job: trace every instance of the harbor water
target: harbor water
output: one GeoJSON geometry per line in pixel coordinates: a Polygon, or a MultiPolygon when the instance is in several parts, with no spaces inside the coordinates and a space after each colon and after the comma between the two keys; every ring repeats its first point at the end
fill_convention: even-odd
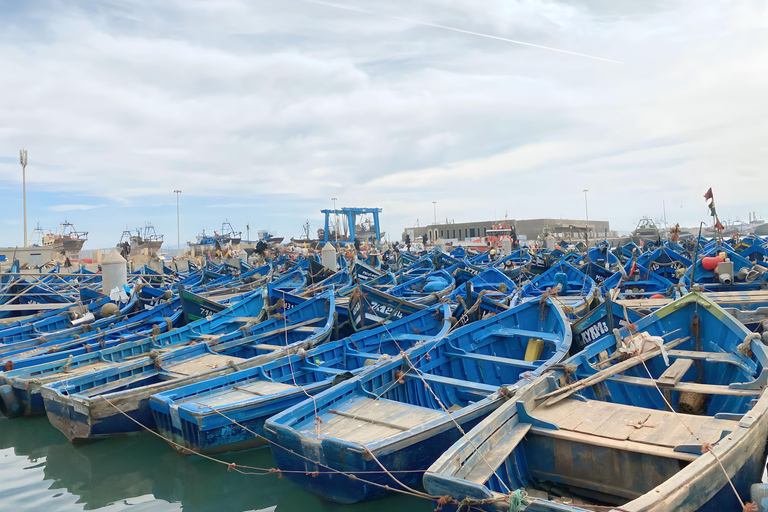
{"type": "MultiPolygon", "coordinates": [[[[226,466],[200,457],[185,457],[175,452],[161,439],[148,433],[81,444],[72,444],[42,416],[34,419],[0,420],[0,511],[30,511],[65,512],[91,510],[129,510],[135,512],[172,510],[226,512],[256,511],[303,512],[321,511],[368,512],[399,510],[430,512],[433,508],[427,501],[400,495],[385,499],[357,505],[342,505],[322,500],[274,474],[256,475],[228,472],[226,466]]],[[[271,468],[273,463],[269,448],[222,455],[218,459],[254,467],[271,468]]]]}

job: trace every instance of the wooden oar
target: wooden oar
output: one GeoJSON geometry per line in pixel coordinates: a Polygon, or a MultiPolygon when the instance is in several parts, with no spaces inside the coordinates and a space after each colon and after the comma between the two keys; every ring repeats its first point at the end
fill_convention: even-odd
{"type": "MultiPolygon", "coordinates": [[[[574,383],[537,398],[538,399],[548,399],[542,404],[545,406],[553,405],[572,394],[585,388],[594,385],[656,356],[661,354],[661,349],[658,347],[650,351],[630,358],[611,367],[605,369],[587,378],[574,383]]],[[[676,339],[664,344],[664,349],[668,350],[690,339],[690,336],[676,339]]]]}

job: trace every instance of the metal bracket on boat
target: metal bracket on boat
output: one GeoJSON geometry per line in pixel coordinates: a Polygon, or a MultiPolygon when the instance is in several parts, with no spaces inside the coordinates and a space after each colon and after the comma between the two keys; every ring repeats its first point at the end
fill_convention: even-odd
{"type": "Polygon", "coordinates": [[[745,413],[730,413],[722,412],[720,413],[716,413],[715,416],[716,419],[730,420],[735,421],[739,421],[743,418],[744,414],[745,413]]]}
{"type": "Polygon", "coordinates": [[[748,382],[740,383],[731,383],[729,386],[730,389],[755,390],[759,390],[765,388],[768,383],[768,369],[763,369],[758,377],[752,381],[748,382]]]}
{"type": "Polygon", "coordinates": [[[516,404],[519,420],[521,422],[528,423],[535,427],[545,428],[552,430],[559,430],[559,428],[556,424],[542,420],[531,415],[527,410],[524,404],[520,400],[516,404]]]}
{"type": "Polygon", "coordinates": [[[169,413],[171,420],[172,426],[177,429],[181,431],[181,424],[179,416],[178,407],[177,405],[169,405],[169,413]]]}
{"type": "MultiPolygon", "coordinates": [[[[673,451],[681,453],[687,453],[697,455],[703,455],[702,449],[703,445],[701,444],[682,444],[674,447],[673,451]]],[[[730,435],[733,431],[726,429],[721,432],[720,437],[717,442],[713,443],[713,446],[717,445],[721,440],[730,435]]]]}
{"type": "Polygon", "coordinates": [[[687,453],[697,455],[703,455],[702,448],[702,444],[681,444],[683,445],[678,445],[674,447],[673,451],[680,453],[687,453]]]}

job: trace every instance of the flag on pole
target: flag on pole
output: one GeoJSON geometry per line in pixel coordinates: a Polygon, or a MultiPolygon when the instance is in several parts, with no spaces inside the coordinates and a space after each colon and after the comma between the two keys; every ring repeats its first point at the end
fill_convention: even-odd
{"type": "Polygon", "coordinates": [[[705,200],[709,200],[713,199],[713,194],[711,186],[706,192],[704,196],[705,200]]]}

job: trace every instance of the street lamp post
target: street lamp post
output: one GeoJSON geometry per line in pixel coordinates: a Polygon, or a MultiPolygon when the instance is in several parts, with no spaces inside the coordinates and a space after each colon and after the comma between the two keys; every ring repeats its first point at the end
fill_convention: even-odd
{"type": "Polygon", "coordinates": [[[20,149],[20,163],[22,167],[23,171],[23,216],[24,238],[24,247],[27,247],[28,243],[27,236],[27,226],[26,203],[26,189],[25,170],[27,165],[28,157],[28,152],[24,149],[20,149]]]}
{"type": "Polygon", "coordinates": [[[432,201],[433,205],[434,222],[436,225],[436,201],[432,201]]]}
{"type": "Polygon", "coordinates": [[[179,205],[179,196],[181,192],[181,190],[174,190],[174,194],[176,195],[177,201],[177,257],[180,257],[180,228],[179,205]]]}
{"type": "Polygon", "coordinates": [[[585,200],[585,213],[587,225],[586,227],[588,233],[589,230],[588,223],[589,219],[588,214],[588,202],[587,197],[588,189],[583,189],[585,200]]]}
{"type": "Polygon", "coordinates": [[[338,228],[339,230],[338,221],[338,215],[336,211],[336,204],[337,198],[333,197],[332,200],[334,204],[334,208],[335,225],[334,229],[335,233],[335,241],[338,246],[338,228]]]}

